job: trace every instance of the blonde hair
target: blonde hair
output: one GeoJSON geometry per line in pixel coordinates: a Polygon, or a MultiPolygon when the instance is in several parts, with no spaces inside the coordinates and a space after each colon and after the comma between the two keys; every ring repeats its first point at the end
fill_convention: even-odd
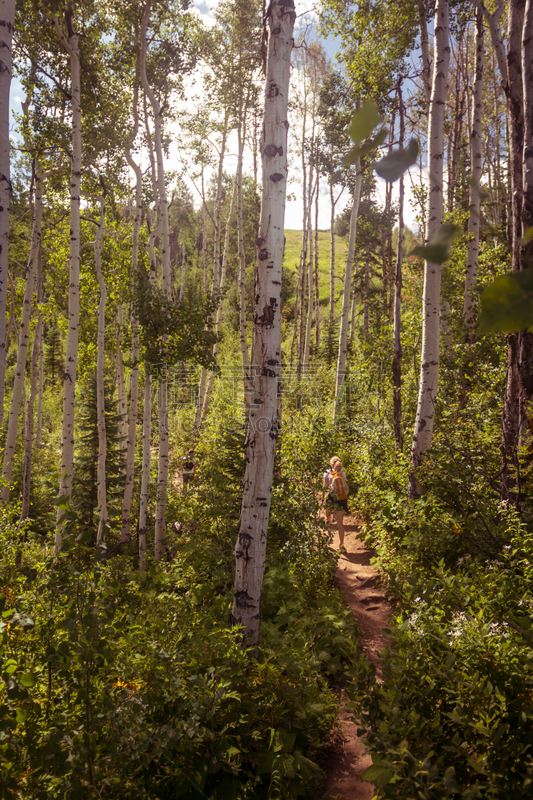
{"type": "Polygon", "coordinates": [[[343,467],[342,463],[339,457],[337,456],[333,456],[330,460],[330,466],[336,469],[336,465],[339,465],[341,469],[343,467]]]}

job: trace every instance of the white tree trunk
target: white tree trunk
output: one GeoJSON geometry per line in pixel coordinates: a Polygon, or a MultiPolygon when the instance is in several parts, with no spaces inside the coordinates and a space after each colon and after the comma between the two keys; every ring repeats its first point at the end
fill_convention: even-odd
{"type": "MultiPolygon", "coordinates": [[[[219,282],[219,288],[222,293],[225,289],[229,251],[231,226],[233,219],[237,189],[237,175],[234,180],[229,212],[226,223],[224,245],[219,282]]],[[[214,381],[214,370],[210,370],[205,393],[202,412],[202,423],[206,418],[214,381]]],[[[215,333],[218,337],[221,331],[222,317],[222,297],[217,308],[215,327],[215,333]]],[[[220,346],[220,342],[216,341],[213,347],[213,356],[216,363],[220,346]]]]}
{"type": "MultiPolygon", "coordinates": [[[[166,195],[162,137],[162,109],[148,81],[146,69],[147,39],[147,30],[150,16],[151,0],[147,0],[142,22],[141,31],[140,75],[145,94],[152,107],[154,118],[154,144],[157,168],[156,173],[157,184],[158,226],[160,230],[161,244],[162,286],[167,296],[171,297],[171,275],[168,200],[166,195]]],[[[160,377],[159,402],[159,447],[155,529],[155,556],[158,561],[165,552],[166,530],[165,526],[166,496],[168,483],[169,437],[167,394],[167,372],[164,368],[160,377]]]]}
{"type": "Polygon", "coordinates": [[[336,381],[335,402],[334,420],[337,421],[340,413],[344,388],[344,383],[346,368],[347,344],[348,318],[350,307],[350,299],[357,227],[362,185],[362,177],[361,162],[359,157],[356,162],[356,179],[350,225],[350,231],[344,283],[342,308],[340,326],[336,381]]]}
{"type": "Polygon", "coordinates": [[[0,0],[0,48],[1,52],[0,87],[0,428],[3,422],[4,408],[6,340],[6,322],[8,287],[8,255],[9,233],[9,217],[12,191],[10,177],[10,148],[9,125],[10,91],[12,71],[12,62],[11,55],[15,13],[15,0],[0,0]]]}
{"type": "MultiPolygon", "coordinates": [[[[129,541],[131,536],[131,512],[133,496],[135,451],[136,441],[139,392],[139,324],[132,304],[130,315],[132,343],[131,344],[130,402],[127,436],[124,495],[122,509],[121,542],[129,541]]],[[[139,243],[139,235],[142,218],[142,172],[139,166],[134,160],[131,153],[131,148],[138,130],[138,104],[137,89],[134,93],[133,111],[135,123],[129,145],[126,150],[126,156],[128,163],[134,172],[136,181],[135,202],[132,237],[131,275],[132,289],[135,287],[138,267],[139,243]]]]}
{"type": "MultiPolygon", "coordinates": [[[[439,362],[441,265],[425,262],[423,298],[423,321],[419,391],[411,454],[409,495],[414,497],[419,494],[420,489],[412,472],[421,462],[424,453],[429,449],[432,439],[438,384],[439,362]]],[[[442,224],[443,212],[443,162],[444,148],[443,135],[450,50],[449,45],[449,0],[436,0],[435,11],[435,53],[428,133],[428,160],[429,174],[427,228],[427,239],[431,239],[442,224]]]]}
{"type": "Polygon", "coordinates": [[[105,314],[107,298],[107,290],[102,271],[101,251],[105,222],[105,188],[100,200],[100,209],[99,220],[94,243],[95,269],[100,292],[98,312],[96,386],[97,396],[97,420],[98,442],[97,469],[97,502],[99,518],[97,536],[97,545],[104,541],[104,527],[107,522],[106,462],[107,448],[107,438],[105,416],[105,393],[104,378],[105,356],[105,314]]]}
{"type": "Polygon", "coordinates": [[[331,253],[330,256],[330,295],[329,306],[330,324],[334,317],[335,291],[335,205],[334,200],[333,185],[330,183],[330,197],[331,207],[330,230],[331,253]]]}
{"type": "MultiPolygon", "coordinates": [[[[72,490],[74,447],[75,396],[78,354],[79,326],[80,271],[80,192],[82,168],[81,97],[80,54],[78,38],[73,26],[73,5],[68,2],[65,17],[68,39],[60,28],[58,19],[54,15],[54,23],[59,38],[70,56],[71,75],[72,147],[70,189],[70,235],[69,260],[68,327],[64,374],[61,473],[59,495],[70,499],[72,490]]],[[[62,528],[59,522],[63,514],[62,509],[58,509],[55,543],[55,553],[59,552],[62,542],[62,528]]]]}
{"type": "Polygon", "coordinates": [[[237,184],[237,231],[239,266],[238,278],[239,294],[239,330],[243,376],[243,385],[245,408],[248,409],[250,390],[250,371],[246,313],[246,260],[244,244],[243,205],[242,177],[244,138],[242,124],[238,129],[238,162],[236,178],[237,184]]]}
{"type": "Polygon", "coordinates": [[[30,332],[31,317],[36,274],[42,240],[42,224],[43,202],[42,198],[43,182],[42,170],[39,161],[35,159],[34,166],[34,176],[35,194],[33,227],[31,245],[26,274],[26,282],[22,308],[19,337],[16,368],[9,415],[7,435],[4,453],[2,475],[7,484],[2,487],[1,500],[8,502],[10,494],[10,484],[16,445],[21,402],[24,390],[26,361],[30,332]]]}
{"type": "Polygon", "coordinates": [[[145,363],[144,392],[142,436],[142,457],[141,480],[139,515],[138,535],[139,539],[139,568],[141,572],[144,570],[146,547],[147,518],[148,510],[151,452],[150,454],[151,432],[151,378],[147,363],[145,363]]]}
{"type": "Polygon", "coordinates": [[[257,279],[254,294],[255,357],[259,366],[254,380],[254,395],[249,417],[246,467],[238,536],[235,548],[236,567],[233,604],[231,616],[233,623],[244,626],[246,642],[257,656],[259,640],[260,613],[272,488],[273,468],[278,431],[278,394],[280,390],[281,348],[281,286],[287,171],[287,114],[292,38],[295,15],[293,4],[273,1],[270,6],[264,121],[261,147],[263,158],[263,188],[259,234],[257,240],[257,279]]]}
{"type": "Polygon", "coordinates": [[[470,151],[472,170],[470,187],[467,256],[465,279],[464,306],[464,319],[467,336],[471,338],[475,322],[475,300],[474,293],[477,280],[479,253],[480,219],[480,194],[483,162],[482,141],[482,105],[483,83],[484,45],[484,25],[482,9],[478,8],[476,12],[476,26],[477,32],[476,41],[475,76],[474,88],[472,132],[470,144],[470,151]]]}
{"type": "Polygon", "coordinates": [[[22,495],[22,501],[20,518],[21,522],[29,516],[30,500],[32,457],[33,436],[34,428],[34,405],[37,393],[38,366],[39,344],[42,333],[42,318],[40,314],[35,331],[32,352],[31,366],[30,393],[27,406],[23,472],[22,495]]]}
{"type": "Polygon", "coordinates": [[[125,371],[123,355],[123,344],[122,333],[124,321],[122,303],[119,303],[117,311],[116,332],[116,349],[115,356],[116,372],[117,394],[117,403],[119,442],[120,472],[123,477],[126,456],[128,425],[128,411],[126,385],[125,371]]]}

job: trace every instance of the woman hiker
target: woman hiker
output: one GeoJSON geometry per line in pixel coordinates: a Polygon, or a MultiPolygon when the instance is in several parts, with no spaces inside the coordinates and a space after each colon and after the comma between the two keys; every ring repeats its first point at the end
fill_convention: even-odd
{"type": "Polygon", "coordinates": [[[339,538],[339,550],[342,554],[347,552],[344,546],[344,531],[343,522],[344,514],[348,512],[347,498],[349,490],[345,472],[341,461],[338,456],[333,456],[330,461],[330,468],[323,475],[323,485],[322,504],[324,504],[324,498],[326,490],[328,492],[325,503],[326,507],[326,516],[329,523],[332,513],[335,513],[339,538]]]}

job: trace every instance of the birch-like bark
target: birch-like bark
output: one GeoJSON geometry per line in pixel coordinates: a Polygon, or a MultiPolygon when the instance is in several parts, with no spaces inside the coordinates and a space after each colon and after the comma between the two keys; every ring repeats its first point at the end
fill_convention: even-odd
{"type": "Polygon", "coordinates": [[[124,476],[127,443],[128,425],[128,409],[125,371],[123,353],[123,341],[122,334],[124,323],[123,306],[120,302],[117,309],[116,332],[116,342],[115,361],[117,393],[117,403],[119,443],[120,475],[124,476]]]}
{"type": "MultiPolygon", "coordinates": [[[[130,540],[131,532],[131,514],[133,495],[135,451],[136,440],[139,392],[139,359],[140,355],[139,336],[139,324],[133,304],[130,312],[131,334],[131,359],[132,363],[130,377],[130,402],[126,448],[124,497],[122,508],[121,541],[125,542],[130,540]]],[[[142,218],[142,172],[139,166],[132,157],[131,148],[136,136],[138,128],[138,92],[135,86],[133,105],[134,128],[128,145],[126,149],[126,158],[135,175],[135,209],[133,222],[132,239],[131,271],[132,291],[135,287],[136,279],[138,271],[139,235],[142,218]]],[[[139,550],[140,562],[142,556],[139,550]]]]}
{"type": "Polygon", "coordinates": [[[364,298],[363,321],[363,329],[364,337],[368,340],[369,332],[369,301],[370,279],[370,243],[368,242],[365,249],[365,261],[364,284],[364,298]]]}
{"type": "Polygon", "coordinates": [[[418,4],[420,35],[420,43],[422,63],[422,79],[427,112],[429,115],[429,106],[431,98],[432,83],[431,82],[431,65],[432,61],[429,44],[429,39],[425,3],[420,1],[418,4]]]}
{"type": "Polygon", "coordinates": [[[348,321],[351,291],[358,217],[362,185],[362,173],[360,157],[356,162],[356,178],[350,224],[350,231],[343,292],[343,298],[340,325],[335,397],[334,421],[337,422],[340,414],[344,389],[344,384],[346,369],[348,321]]]}
{"type": "Polygon", "coordinates": [[[42,244],[43,178],[40,162],[36,159],[34,163],[34,186],[35,194],[32,237],[29,257],[26,272],[26,280],[20,324],[16,368],[11,400],[6,441],[3,460],[2,475],[6,483],[1,489],[1,499],[5,502],[9,501],[12,471],[16,445],[21,403],[25,387],[25,374],[31,322],[33,298],[38,261],[42,244]]]}
{"type": "Polygon", "coordinates": [[[138,532],[139,546],[139,568],[141,572],[144,571],[146,547],[146,542],[149,488],[151,455],[150,451],[151,439],[151,378],[149,370],[149,365],[145,364],[144,391],[142,433],[142,460],[138,532]]]}
{"type": "MultiPolygon", "coordinates": [[[[150,17],[151,0],[146,2],[141,28],[140,75],[144,91],[152,108],[154,117],[154,144],[157,168],[156,173],[157,186],[158,226],[160,230],[161,246],[162,287],[167,297],[171,297],[171,275],[168,200],[166,194],[162,139],[162,109],[148,81],[146,69],[147,41],[147,30],[150,17]]],[[[159,396],[159,445],[155,524],[155,557],[157,561],[164,557],[166,530],[165,525],[166,497],[168,481],[169,447],[169,435],[167,393],[168,389],[166,369],[163,369],[160,377],[159,396]]]]}
{"type": "Polygon", "coordinates": [[[32,352],[30,386],[30,392],[27,405],[23,471],[22,492],[22,497],[20,521],[26,520],[29,514],[30,502],[31,477],[34,422],[34,406],[37,393],[38,371],[39,344],[42,333],[42,318],[40,314],[35,331],[32,352]]]}
{"type": "Polygon", "coordinates": [[[265,92],[265,110],[261,148],[263,159],[263,187],[259,233],[257,240],[257,275],[254,297],[255,356],[258,367],[254,376],[254,395],[249,417],[243,497],[235,553],[236,569],[231,617],[233,624],[244,626],[246,644],[252,648],[251,655],[258,656],[261,598],[266,556],[266,545],[271,501],[274,457],[279,430],[278,411],[278,392],[280,388],[281,362],[281,286],[287,171],[287,114],[291,55],[295,15],[292,0],[273,1],[269,8],[269,35],[265,92]]]}
{"type": "Polygon", "coordinates": [[[317,354],[320,342],[320,303],[319,280],[319,258],[318,235],[319,207],[319,179],[320,177],[317,171],[317,182],[315,198],[315,218],[314,235],[315,239],[314,254],[314,272],[315,294],[315,351],[317,354]]]}
{"type": "Polygon", "coordinates": [[[5,383],[6,337],[6,322],[8,287],[8,265],[9,219],[12,191],[10,176],[10,148],[9,125],[10,91],[12,71],[12,59],[11,55],[15,13],[15,0],[0,0],[0,428],[3,422],[5,383]]]}
{"type": "Polygon", "coordinates": [[[99,222],[96,232],[94,244],[95,268],[100,293],[98,312],[97,347],[97,358],[96,375],[98,450],[97,461],[97,495],[98,517],[97,545],[102,543],[104,539],[104,527],[107,522],[106,462],[107,450],[107,437],[105,417],[105,392],[104,377],[105,355],[105,316],[107,297],[107,288],[103,277],[101,253],[105,222],[105,200],[106,194],[105,187],[102,181],[103,191],[100,200],[99,222]]]}
{"type": "Polygon", "coordinates": [[[314,305],[314,266],[313,243],[313,229],[311,216],[314,191],[314,187],[311,173],[309,190],[310,194],[308,204],[308,223],[307,227],[308,243],[308,260],[307,267],[308,271],[307,280],[307,312],[305,330],[305,336],[303,354],[303,366],[306,370],[309,365],[309,358],[314,305]]]}
{"type": "MultiPolygon", "coordinates": [[[[72,490],[74,447],[75,396],[78,354],[79,326],[80,277],[80,194],[82,167],[81,100],[80,52],[78,38],[73,25],[73,6],[69,1],[65,14],[65,20],[68,38],[61,29],[57,17],[53,17],[57,35],[70,56],[71,80],[71,108],[72,116],[71,141],[72,145],[70,191],[70,230],[69,263],[68,325],[64,371],[61,476],[59,495],[70,499],[72,490]]],[[[58,508],[55,544],[55,553],[59,553],[62,543],[62,527],[59,523],[64,511],[58,508]]]]}
{"type": "MultiPolygon", "coordinates": [[[[402,360],[401,331],[401,298],[403,279],[402,267],[403,263],[404,211],[404,175],[402,174],[399,182],[398,205],[398,237],[394,289],[393,343],[393,363],[392,361],[394,434],[397,451],[401,451],[403,447],[402,416],[402,360]]],[[[399,112],[399,147],[403,149],[405,128],[404,117],[404,110],[401,85],[401,81],[398,86],[399,112]]]]}
{"type": "Polygon", "coordinates": [[[236,177],[237,185],[237,235],[239,266],[238,278],[239,296],[239,331],[243,377],[243,385],[245,409],[248,408],[251,388],[250,381],[250,370],[246,312],[246,260],[244,242],[243,201],[242,176],[244,145],[244,134],[241,123],[238,128],[238,161],[236,177]]]}
{"type": "MultiPolygon", "coordinates": [[[[421,464],[423,455],[431,446],[438,386],[439,362],[441,265],[425,261],[423,300],[423,321],[419,392],[410,463],[409,496],[414,497],[419,496],[420,488],[414,476],[414,469],[421,464]]],[[[449,43],[449,0],[436,0],[435,11],[435,54],[428,131],[428,163],[429,173],[427,229],[427,238],[431,239],[442,224],[443,212],[443,133],[450,50],[449,43]]]]}
{"type": "Polygon", "coordinates": [[[38,389],[37,412],[37,418],[35,432],[35,447],[39,448],[41,444],[43,421],[44,397],[44,326],[41,308],[43,289],[42,260],[42,249],[38,256],[37,275],[37,296],[38,318],[37,329],[36,333],[38,344],[38,389]]]}
{"type": "MultiPolygon", "coordinates": [[[[182,232],[182,256],[181,273],[181,277],[179,293],[178,297],[180,304],[183,300],[185,280],[186,264],[186,252],[185,237],[183,229],[182,232]]],[[[178,236],[178,246],[179,244],[179,234],[178,236]]]]}
{"type": "Polygon", "coordinates": [[[475,75],[473,105],[472,137],[470,144],[470,151],[472,170],[469,197],[469,209],[467,255],[465,278],[464,307],[464,317],[465,329],[468,339],[472,338],[475,321],[475,301],[474,292],[477,279],[479,252],[480,218],[480,189],[482,174],[483,159],[482,144],[482,105],[483,83],[484,45],[484,24],[482,11],[478,8],[476,12],[476,42],[475,75]]]}
{"type": "Polygon", "coordinates": [[[334,317],[335,293],[335,210],[333,186],[334,185],[330,184],[330,200],[331,204],[330,227],[330,288],[329,307],[330,327],[334,317]]]}
{"type": "MultiPolygon", "coordinates": [[[[234,181],[229,211],[226,223],[224,244],[219,281],[219,288],[222,294],[224,292],[226,281],[230,242],[231,225],[233,220],[237,190],[237,180],[235,177],[234,181]]],[[[210,370],[205,392],[204,403],[202,411],[202,423],[206,418],[212,391],[215,373],[213,369],[210,370]]],[[[215,333],[218,338],[220,336],[222,321],[222,297],[218,305],[215,324],[215,333]]],[[[215,363],[218,357],[220,343],[217,339],[213,347],[213,356],[215,363]]]]}

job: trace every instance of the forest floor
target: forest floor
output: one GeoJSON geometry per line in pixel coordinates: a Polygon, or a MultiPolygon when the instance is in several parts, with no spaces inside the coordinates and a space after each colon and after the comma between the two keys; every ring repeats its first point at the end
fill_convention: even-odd
{"type": "MultiPolygon", "coordinates": [[[[344,545],[347,551],[338,562],[336,582],[343,595],[344,601],[349,607],[357,621],[361,635],[360,647],[367,660],[376,666],[377,679],[382,680],[380,653],[390,641],[383,631],[388,628],[393,609],[379,585],[378,573],[370,564],[373,554],[359,538],[360,525],[355,517],[348,515],[344,519],[345,535],[344,545]]],[[[325,790],[320,800],[371,800],[374,794],[373,784],[362,780],[361,776],[372,763],[369,755],[364,755],[365,748],[357,734],[358,725],[353,722],[347,704],[348,698],[342,689],[342,702],[338,727],[332,737],[332,750],[325,770],[327,775],[325,790]]],[[[335,531],[333,547],[339,549],[338,537],[335,531]]]]}

